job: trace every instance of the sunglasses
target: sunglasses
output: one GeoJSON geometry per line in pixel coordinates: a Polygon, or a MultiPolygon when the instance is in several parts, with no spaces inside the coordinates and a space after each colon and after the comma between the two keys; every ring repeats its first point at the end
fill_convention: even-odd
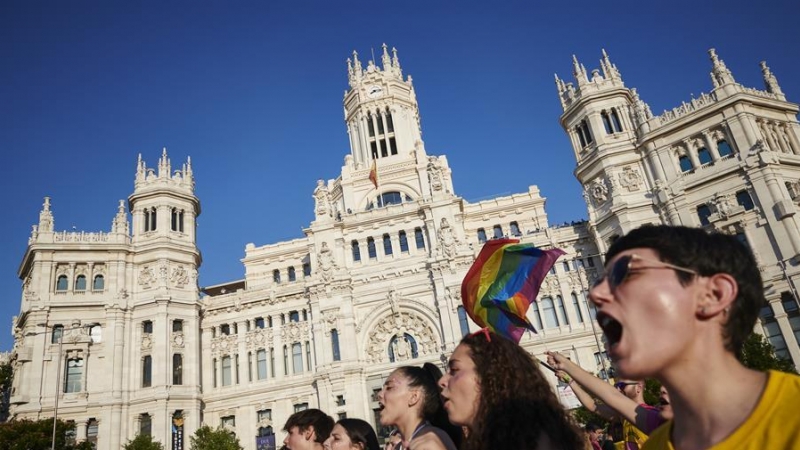
{"type": "Polygon", "coordinates": [[[618,382],[614,384],[614,387],[619,390],[624,390],[625,387],[630,386],[638,385],[640,383],[636,382],[618,382]]]}
{"type": "Polygon", "coordinates": [[[659,269],[670,269],[694,275],[699,275],[696,271],[691,269],[667,263],[659,260],[644,258],[634,254],[631,254],[622,256],[616,260],[606,274],[596,280],[593,287],[600,285],[604,280],[608,281],[609,287],[612,291],[616,290],[621,284],[625,282],[632,270],[659,269]],[[633,261],[640,261],[656,265],[639,267],[632,267],[633,261]]]}

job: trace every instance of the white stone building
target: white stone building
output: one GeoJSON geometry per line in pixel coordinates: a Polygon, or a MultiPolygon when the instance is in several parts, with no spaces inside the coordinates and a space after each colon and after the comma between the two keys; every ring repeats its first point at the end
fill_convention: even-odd
{"type": "Polygon", "coordinates": [[[736,235],[753,250],[764,280],[769,306],[761,310],[761,329],[782,357],[791,359],[800,367],[800,312],[796,287],[800,274],[800,217],[796,214],[800,193],[800,125],[797,120],[798,105],[787,101],[776,78],[764,61],[760,63],[765,89],[760,90],[740,85],[715,51],[710,49],[712,90],[655,117],[636,91],[625,87],[620,72],[603,50],[600,68],[589,73],[573,56],[573,71],[577,84],[564,82],[556,76],[556,83],[563,110],[560,122],[570,138],[578,164],[575,173],[583,187],[589,213],[589,230],[602,254],[615,238],[643,224],[654,223],[704,227],[736,235]]]}
{"type": "Polygon", "coordinates": [[[349,88],[343,101],[351,149],[337,177],[318,181],[314,191],[315,219],[300,238],[258,247],[247,244],[243,279],[199,289],[195,278],[201,262],[193,224],[200,211],[190,162],[173,172],[165,150],[155,171],[139,161],[128,205],[121,201],[110,232],[57,232],[47,198],[18,273],[24,285],[13,353],[15,380],[11,397],[12,415],[33,418],[58,416],[76,423],[76,438],[94,440],[99,448],[116,448],[141,431],[176,449],[202,424],[229,427],[248,450],[272,436],[283,440],[282,425],[295,410],[317,406],[334,417],[362,417],[375,424],[375,392],[395,366],[442,361],[471,327],[460,305],[460,283],[485,239],[510,235],[542,247],[557,247],[566,251],[545,281],[529,318],[541,333],[523,337],[522,344],[537,355],[547,349],[565,352],[587,369],[599,373],[605,365],[584,292],[601,267],[601,255],[611,238],[645,222],[699,223],[696,207],[708,202],[710,225],[743,231],[762,262],[776,312],[764,324],[774,343],[783,338],[785,352],[799,362],[790,309],[781,310],[781,293],[790,288],[775,261],[794,256],[797,227],[789,184],[797,151],[797,106],[785,102],[774,81],[770,93],[746,89],[722,77],[713,93],[655,119],[634,92],[625,88],[617,69],[604,57],[604,74],[589,78],[576,61],[578,87],[556,80],[565,111],[561,121],[574,142],[578,178],[586,188],[590,221],[550,227],[538,189],[472,204],[457,195],[446,156],[428,155],[421,137],[420,114],[411,77],[404,78],[396,52],[383,49],[380,66],[371,62],[364,68],[355,53],[348,65],[349,88]],[[746,179],[751,204],[737,205],[729,198],[727,209],[713,195],[738,192],[746,179]],[[703,167],[698,145],[705,143],[712,160],[703,167]],[[684,154],[695,164],[683,174],[684,154]],[[377,187],[369,177],[377,169],[377,187]]]}

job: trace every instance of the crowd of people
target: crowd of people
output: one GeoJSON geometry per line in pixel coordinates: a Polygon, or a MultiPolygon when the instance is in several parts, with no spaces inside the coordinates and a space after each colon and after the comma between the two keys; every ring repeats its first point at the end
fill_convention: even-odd
{"type": "Polygon", "coordinates": [[[604,275],[594,283],[589,296],[597,311],[596,319],[606,335],[608,352],[620,377],[613,386],[589,373],[558,352],[547,352],[548,363],[588,410],[620,424],[618,433],[607,433],[596,423],[579,424],[561,405],[535,358],[517,344],[485,329],[463,338],[450,357],[446,374],[433,365],[399,367],[388,376],[379,395],[381,425],[395,429],[383,447],[369,422],[347,417],[336,422],[317,408],[294,413],[286,423],[285,449],[428,450],[550,449],[593,450],[800,449],[800,415],[795,410],[800,401],[800,377],[780,372],[759,372],[744,367],[737,358],[745,338],[752,332],[760,309],[766,304],[760,271],[749,249],[732,236],[687,227],[644,226],[617,240],[608,251],[604,275]],[[644,381],[652,377],[662,384],[658,407],[647,405],[643,399],[644,381]]]}

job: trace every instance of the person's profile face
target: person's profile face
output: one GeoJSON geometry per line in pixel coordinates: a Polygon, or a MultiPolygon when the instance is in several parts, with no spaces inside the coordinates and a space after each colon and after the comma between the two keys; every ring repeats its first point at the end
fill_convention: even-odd
{"type": "Polygon", "coordinates": [[[300,431],[299,427],[293,426],[288,430],[288,434],[284,441],[284,446],[291,450],[303,450],[310,447],[309,443],[313,443],[313,430],[300,431]]]}
{"type": "Polygon", "coordinates": [[[380,416],[380,423],[385,426],[396,425],[411,412],[412,397],[414,388],[409,386],[409,381],[405,375],[399,370],[395,370],[387,378],[379,395],[378,400],[381,407],[380,416]]]}
{"type": "Polygon", "coordinates": [[[448,371],[439,381],[439,385],[442,389],[441,396],[444,402],[444,407],[448,414],[449,421],[454,425],[471,427],[474,423],[480,400],[480,383],[475,364],[470,355],[469,346],[460,343],[451,356],[448,365],[448,371]]]}
{"type": "Polygon", "coordinates": [[[323,445],[326,450],[341,450],[360,449],[360,446],[353,444],[346,429],[339,424],[336,424],[333,428],[329,437],[325,441],[323,445]]]}

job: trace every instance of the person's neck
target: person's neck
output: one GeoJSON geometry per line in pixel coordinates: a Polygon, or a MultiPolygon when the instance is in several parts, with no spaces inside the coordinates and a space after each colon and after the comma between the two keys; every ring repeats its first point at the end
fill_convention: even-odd
{"type": "Polygon", "coordinates": [[[739,427],[750,415],[758,403],[766,384],[767,374],[744,367],[731,352],[708,351],[697,353],[695,357],[688,356],[670,365],[659,377],[668,390],[675,417],[671,437],[673,446],[684,450],[705,449],[723,440],[739,427]]]}
{"type": "Polygon", "coordinates": [[[425,419],[411,415],[409,417],[405,418],[397,423],[396,425],[399,431],[402,436],[404,441],[410,441],[413,434],[419,426],[425,419]]]}

